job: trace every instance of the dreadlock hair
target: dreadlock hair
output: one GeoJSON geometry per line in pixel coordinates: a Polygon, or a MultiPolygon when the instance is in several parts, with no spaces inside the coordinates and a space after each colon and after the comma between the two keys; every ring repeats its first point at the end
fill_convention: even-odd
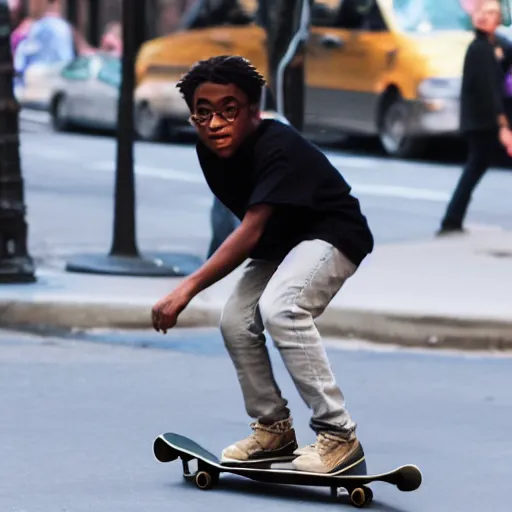
{"type": "Polygon", "coordinates": [[[264,78],[250,62],[250,61],[240,56],[233,56],[221,55],[197,62],[180,80],[176,85],[184,98],[190,110],[193,108],[193,97],[196,90],[200,85],[206,82],[210,82],[218,84],[234,84],[244,92],[247,96],[250,104],[260,103],[262,88],[267,84],[264,78]]]}

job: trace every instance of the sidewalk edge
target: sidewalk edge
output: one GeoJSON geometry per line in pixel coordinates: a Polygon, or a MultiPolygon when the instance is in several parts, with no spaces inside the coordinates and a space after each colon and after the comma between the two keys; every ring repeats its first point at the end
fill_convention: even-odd
{"type": "MultiPolygon", "coordinates": [[[[496,350],[500,351],[512,349],[512,322],[476,319],[448,318],[444,317],[403,315],[391,313],[335,308],[330,307],[316,322],[319,330],[323,336],[363,339],[372,342],[414,347],[459,349],[466,350],[496,350]]],[[[133,305],[102,303],[91,303],[47,301],[39,302],[12,300],[0,301],[0,328],[19,327],[35,329],[43,329],[54,328],[58,329],[93,328],[140,329],[151,328],[150,309],[145,305],[133,305]]],[[[192,304],[181,314],[177,326],[186,328],[197,327],[217,327],[219,323],[221,308],[198,304],[192,304]]]]}

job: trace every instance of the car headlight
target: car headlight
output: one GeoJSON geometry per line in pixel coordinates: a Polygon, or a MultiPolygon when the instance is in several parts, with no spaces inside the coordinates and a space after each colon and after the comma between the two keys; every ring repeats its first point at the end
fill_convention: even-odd
{"type": "Polygon", "coordinates": [[[430,78],[421,82],[418,88],[419,95],[424,98],[431,99],[436,99],[457,98],[460,96],[461,80],[460,78],[430,78]]]}

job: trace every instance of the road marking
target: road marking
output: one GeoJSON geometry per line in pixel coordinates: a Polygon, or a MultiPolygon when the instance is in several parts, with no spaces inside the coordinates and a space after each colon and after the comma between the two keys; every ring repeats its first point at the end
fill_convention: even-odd
{"type": "Polygon", "coordinates": [[[77,158],[73,153],[68,150],[61,149],[55,148],[40,148],[36,149],[30,148],[24,148],[22,143],[21,148],[21,156],[30,156],[65,162],[76,162],[77,158]]]}
{"type": "MultiPolygon", "coordinates": [[[[381,197],[392,197],[413,200],[422,200],[438,202],[445,202],[449,200],[450,196],[446,193],[433,190],[383,185],[365,184],[353,184],[352,188],[356,194],[367,195],[381,197]]],[[[207,185],[202,175],[194,174],[190,172],[173,169],[165,169],[157,167],[152,167],[136,165],[136,174],[141,176],[154,177],[169,181],[179,181],[193,183],[201,183],[207,185]]],[[[104,172],[113,172],[115,166],[114,162],[95,162],[88,165],[91,169],[104,172]]]]}
{"type": "Polygon", "coordinates": [[[333,155],[327,155],[329,160],[334,166],[339,167],[348,166],[354,168],[359,168],[368,169],[377,167],[382,166],[382,162],[377,159],[371,159],[367,157],[360,157],[333,155]]]}
{"type": "MultiPolygon", "coordinates": [[[[428,189],[380,184],[374,184],[352,183],[354,194],[387,198],[397,198],[409,200],[418,200],[445,203],[450,199],[450,194],[440,191],[428,189]]],[[[135,164],[135,173],[139,176],[156,178],[168,181],[175,181],[194,184],[207,185],[203,175],[199,172],[135,164]]],[[[24,153],[40,157],[44,157],[55,160],[62,161],[77,162],[74,154],[67,150],[52,148],[45,148],[37,151],[32,150],[24,151],[24,153]]],[[[114,173],[116,164],[114,159],[104,161],[88,162],[83,165],[89,170],[108,173],[114,173]]],[[[369,168],[376,165],[369,160],[350,157],[337,157],[332,160],[340,165],[342,161],[348,165],[369,168]]]]}
{"type": "Polygon", "coordinates": [[[352,187],[356,194],[384,197],[392,197],[413,200],[422,200],[436,202],[446,202],[451,198],[450,194],[444,192],[426,189],[422,189],[407,187],[403,187],[383,185],[379,185],[353,184],[352,187]]]}
{"type": "MultiPolygon", "coordinates": [[[[173,169],[146,166],[135,164],[135,173],[142,176],[153,177],[170,181],[179,181],[191,183],[199,183],[207,185],[203,176],[192,172],[173,169]]],[[[87,163],[87,168],[92,170],[104,172],[109,172],[113,173],[115,169],[115,162],[110,161],[109,161],[87,163]]]]}

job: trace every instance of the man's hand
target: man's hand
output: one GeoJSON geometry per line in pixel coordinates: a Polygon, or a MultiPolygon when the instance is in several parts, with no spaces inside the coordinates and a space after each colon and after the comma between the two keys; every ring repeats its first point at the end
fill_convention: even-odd
{"type": "Polygon", "coordinates": [[[159,301],[152,309],[152,319],[155,330],[165,332],[176,325],[178,316],[188,304],[192,298],[208,287],[222,279],[229,274],[246,260],[252,250],[256,245],[273,210],[270,205],[260,204],[249,208],[240,226],[225,240],[221,246],[203,266],[191,275],[173,292],[159,301]]]}
{"type": "Polygon", "coordinates": [[[156,303],[152,310],[152,321],[154,329],[158,332],[162,331],[165,334],[167,330],[172,328],[176,325],[179,314],[182,312],[193,298],[193,294],[185,281],[172,292],[156,303]]]}
{"type": "Polygon", "coordinates": [[[509,128],[505,127],[501,127],[499,133],[499,139],[501,143],[505,148],[508,154],[511,155],[512,153],[512,132],[509,128]]]}

